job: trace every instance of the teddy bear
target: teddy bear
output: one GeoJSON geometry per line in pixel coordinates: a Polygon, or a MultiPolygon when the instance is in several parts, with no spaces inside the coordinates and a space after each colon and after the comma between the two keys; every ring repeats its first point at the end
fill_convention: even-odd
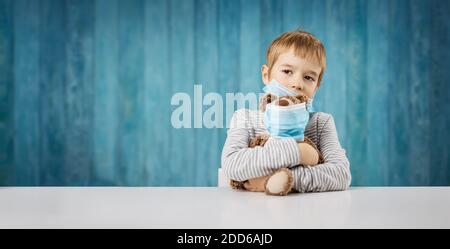
{"type": "MultiPolygon", "coordinates": [[[[281,191],[274,191],[277,193],[275,194],[266,187],[264,192],[269,195],[286,195],[291,192],[294,192],[293,187],[293,177],[288,168],[282,168],[272,173],[265,181],[264,186],[267,186],[269,180],[272,178],[271,182],[272,184],[272,189],[281,189],[281,191]],[[286,181],[277,181],[275,174],[283,172],[288,175],[288,179],[286,183],[286,181]],[[278,185],[285,185],[283,186],[276,186],[278,185]]],[[[292,96],[284,96],[278,97],[275,95],[269,93],[264,95],[261,99],[259,109],[264,112],[267,104],[272,103],[279,106],[288,106],[302,103],[306,103],[308,101],[308,97],[304,95],[292,96]]],[[[254,148],[258,146],[264,146],[270,137],[270,134],[260,134],[255,137],[249,141],[249,148],[254,148]]],[[[246,183],[249,181],[240,181],[230,180],[230,185],[233,189],[244,190],[250,190],[246,188],[246,183]]],[[[323,157],[317,147],[306,135],[301,143],[306,143],[312,146],[317,152],[319,156],[318,164],[324,163],[323,157]]]]}

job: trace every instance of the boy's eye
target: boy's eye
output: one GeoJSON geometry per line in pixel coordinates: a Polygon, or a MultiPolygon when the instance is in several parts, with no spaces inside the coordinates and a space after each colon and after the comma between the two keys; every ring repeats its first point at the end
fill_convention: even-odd
{"type": "Polygon", "coordinates": [[[304,78],[309,81],[314,81],[314,78],[313,78],[309,76],[305,76],[304,78]]]}
{"type": "Polygon", "coordinates": [[[291,75],[293,74],[292,70],[285,69],[281,71],[286,74],[291,75]]]}

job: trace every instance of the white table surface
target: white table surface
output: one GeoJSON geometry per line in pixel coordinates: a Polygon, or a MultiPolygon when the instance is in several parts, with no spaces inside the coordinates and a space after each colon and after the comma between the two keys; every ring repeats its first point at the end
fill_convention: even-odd
{"type": "Polygon", "coordinates": [[[8,187],[0,189],[0,228],[450,228],[450,187],[416,187],[352,188],[348,191],[340,192],[293,194],[285,197],[267,196],[265,194],[236,191],[228,188],[202,187],[145,187],[141,188],[123,187],[114,188],[108,187],[8,187]]]}

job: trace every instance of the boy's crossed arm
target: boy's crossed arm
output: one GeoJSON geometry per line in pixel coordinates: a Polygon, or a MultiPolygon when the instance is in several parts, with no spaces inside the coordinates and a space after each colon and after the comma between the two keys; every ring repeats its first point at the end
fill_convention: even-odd
{"type": "Polygon", "coordinates": [[[341,146],[339,141],[335,124],[333,117],[330,114],[325,122],[320,135],[320,144],[321,152],[324,158],[324,163],[318,165],[313,167],[308,166],[302,167],[296,167],[292,169],[294,178],[295,185],[294,188],[300,192],[312,192],[335,191],[345,190],[348,189],[351,183],[351,179],[350,164],[345,151],[341,146]]]}
{"type": "Polygon", "coordinates": [[[249,129],[245,124],[246,110],[239,110],[233,116],[231,122],[232,126],[228,131],[228,135],[222,153],[222,167],[225,173],[231,180],[242,181],[258,177],[270,175],[275,170],[286,167],[290,167],[302,164],[306,165],[311,164],[316,161],[318,157],[317,153],[313,147],[305,143],[297,143],[293,138],[277,139],[269,139],[263,147],[259,146],[253,148],[249,148],[248,144],[250,140],[249,129]]]}
{"type": "MultiPolygon", "coordinates": [[[[230,179],[238,181],[243,181],[269,175],[278,169],[286,167],[292,167],[298,165],[309,165],[308,160],[314,160],[314,148],[309,148],[303,143],[299,144],[293,139],[271,139],[262,147],[248,148],[248,142],[250,137],[248,128],[243,125],[230,126],[222,155],[222,167],[225,173],[230,179]]],[[[300,192],[342,190],[347,189],[350,184],[351,178],[349,168],[349,163],[345,155],[345,151],[341,147],[339,143],[333,118],[330,115],[323,128],[321,146],[325,162],[314,167],[309,166],[305,167],[296,167],[292,168],[294,176],[295,189],[300,192]]],[[[232,119],[232,125],[245,119],[245,113],[241,111],[237,111],[232,119]]]]}

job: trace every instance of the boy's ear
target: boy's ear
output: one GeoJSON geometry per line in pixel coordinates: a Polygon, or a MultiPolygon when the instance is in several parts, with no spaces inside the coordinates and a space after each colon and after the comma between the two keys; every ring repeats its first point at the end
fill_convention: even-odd
{"type": "Polygon", "coordinates": [[[269,82],[269,69],[267,65],[265,64],[264,64],[261,69],[262,79],[262,80],[266,86],[269,82]]]}

